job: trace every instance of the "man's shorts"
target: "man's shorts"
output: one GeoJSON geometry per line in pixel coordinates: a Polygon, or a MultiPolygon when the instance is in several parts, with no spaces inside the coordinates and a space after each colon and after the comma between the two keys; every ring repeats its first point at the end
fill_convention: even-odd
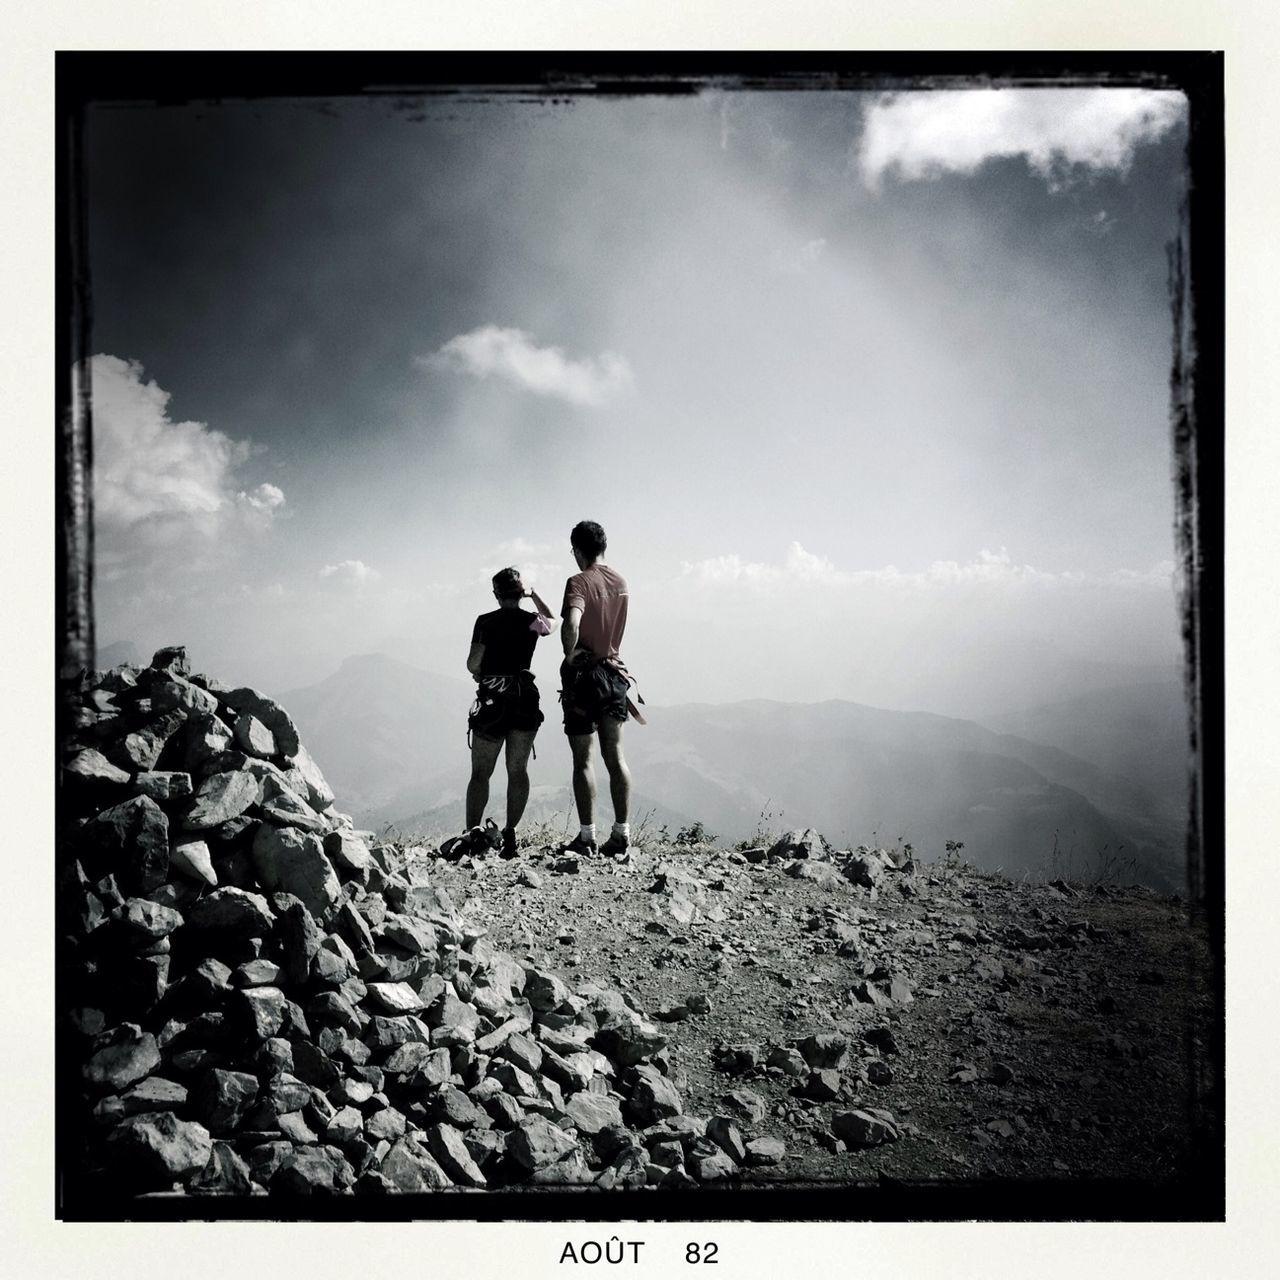
{"type": "Polygon", "coordinates": [[[564,712],[564,729],[567,736],[590,735],[598,730],[601,720],[608,718],[624,722],[629,714],[627,704],[629,685],[627,678],[605,662],[562,664],[561,671],[562,687],[560,697],[564,712]]]}
{"type": "Polygon", "coordinates": [[[478,681],[477,696],[468,719],[469,734],[493,741],[503,741],[510,731],[536,732],[545,717],[540,709],[538,690],[531,671],[516,675],[483,677],[478,681]]]}

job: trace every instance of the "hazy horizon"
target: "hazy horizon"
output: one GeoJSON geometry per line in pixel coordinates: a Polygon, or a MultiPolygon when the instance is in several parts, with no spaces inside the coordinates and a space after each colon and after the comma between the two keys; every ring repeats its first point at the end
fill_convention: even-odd
{"type": "MultiPolygon", "coordinates": [[[[489,609],[488,575],[515,562],[554,608],[569,574],[568,529],[582,517],[600,520],[634,597],[624,654],[652,703],[835,699],[944,713],[1050,701],[1123,670],[1174,675],[1181,669],[1168,389],[1171,342],[1165,255],[1185,182],[1185,110],[1179,96],[1144,91],[1038,89],[911,94],[706,92],[692,97],[532,103],[244,103],[91,110],[85,136],[91,267],[98,643],[187,644],[197,667],[279,692],[323,680],[348,655],[380,650],[461,677],[474,615],[489,609]]],[[[554,686],[555,637],[542,644],[534,668],[554,686]]]]}

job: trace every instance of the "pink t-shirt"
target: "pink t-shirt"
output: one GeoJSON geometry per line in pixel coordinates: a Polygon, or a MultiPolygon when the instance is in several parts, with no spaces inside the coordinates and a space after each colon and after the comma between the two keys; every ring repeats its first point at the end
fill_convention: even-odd
{"type": "Polygon", "coordinates": [[[589,649],[597,658],[619,657],[619,649],[625,628],[628,608],[628,589],[625,579],[609,565],[597,564],[567,579],[562,614],[573,606],[582,610],[579,631],[579,647],[589,649]]]}

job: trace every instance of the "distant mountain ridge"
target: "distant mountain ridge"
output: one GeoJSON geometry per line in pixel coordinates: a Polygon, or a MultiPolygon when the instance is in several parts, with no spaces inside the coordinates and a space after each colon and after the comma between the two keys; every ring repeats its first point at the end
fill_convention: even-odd
{"type": "MultiPolygon", "coordinates": [[[[975,863],[1017,873],[1072,869],[1084,873],[1108,857],[1134,861],[1134,877],[1168,889],[1180,886],[1183,873],[1179,798],[1153,793],[1150,772],[1141,781],[1056,746],[967,720],[919,712],[892,711],[841,701],[805,704],[753,701],[648,708],[649,726],[628,728],[627,749],[636,787],[633,817],[652,809],[655,822],[701,822],[725,839],[749,837],[759,825],[816,827],[839,845],[906,839],[927,857],[940,856],[946,840],[960,840],[975,863]]],[[[345,808],[366,825],[429,826],[445,830],[460,824],[468,767],[464,724],[474,691],[470,682],[421,670],[381,653],[349,659],[325,681],[280,695],[345,808]]],[[[545,723],[531,770],[535,796],[550,816],[568,805],[568,751],[562,740],[554,691],[542,688],[545,723]]],[[[493,779],[490,813],[499,816],[505,787],[501,762],[493,779]]],[[[1074,713],[1077,738],[1093,715],[1084,704],[1074,713]]],[[[1029,721],[1050,732],[1052,716],[1042,708],[1029,721]]],[[[1114,723],[1097,734],[1119,744],[1120,732],[1114,723]]],[[[1166,777],[1177,774],[1177,760],[1160,764],[1166,777]]],[[[603,770],[599,768],[602,809],[608,809],[603,770]]]]}

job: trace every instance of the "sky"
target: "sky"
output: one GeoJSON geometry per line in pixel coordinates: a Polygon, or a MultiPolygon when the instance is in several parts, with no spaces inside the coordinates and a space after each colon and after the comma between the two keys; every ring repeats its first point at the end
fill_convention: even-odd
{"type": "MultiPolygon", "coordinates": [[[[893,708],[976,716],[1181,669],[1168,389],[1172,339],[1166,261],[1185,184],[1186,106],[1179,95],[1132,89],[1042,89],[896,93],[706,91],[691,97],[468,102],[343,100],[92,109],[85,138],[92,288],[97,641],[187,645],[197,668],[279,693],[324,678],[348,655],[378,651],[462,677],[474,615],[492,608],[488,576],[513,563],[555,608],[571,572],[568,532],[580,518],[600,521],[633,597],[623,653],[649,702],[848,699],[893,708]]],[[[554,638],[534,658],[545,687],[554,687],[554,638]]]]}

